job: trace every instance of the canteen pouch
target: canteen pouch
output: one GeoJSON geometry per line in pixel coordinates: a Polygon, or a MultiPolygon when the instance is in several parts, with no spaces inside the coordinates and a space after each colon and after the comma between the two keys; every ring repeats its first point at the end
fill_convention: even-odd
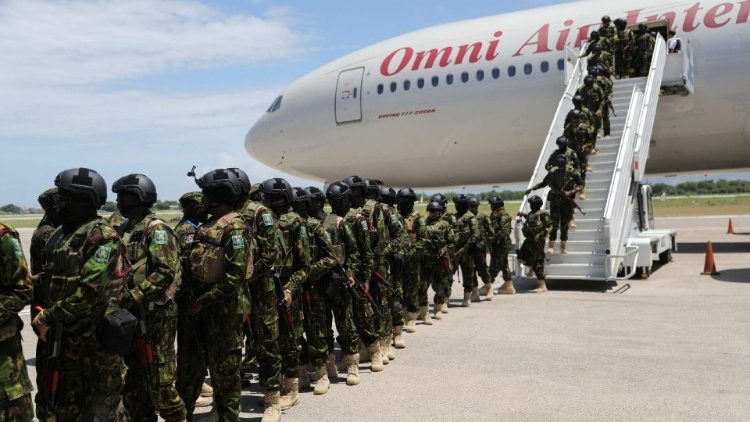
{"type": "Polygon", "coordinates": [[[136,318],[132,313],[125,309],[120,309],[105,316],[102,323],[97,333],[97,338],[102,348],[108,353],[115,355],[125,355],[131,348],[136,331],[138,322],[136,318]]]}

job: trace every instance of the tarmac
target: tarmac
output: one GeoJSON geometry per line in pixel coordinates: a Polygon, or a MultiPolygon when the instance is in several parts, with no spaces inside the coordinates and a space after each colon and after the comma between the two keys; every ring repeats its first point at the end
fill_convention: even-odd
{"type": "MultiPolygon", "coordinates": [[[[586,282],[550,282],[550,292],[540,295],[524,293],[533,286],[518,284],[519,295],[496,297],[465,309],[460,307],[461,287],[454,282],[451,312],[431,326],[419,325],[416,334],[405,334],[407,345],[382,373],[370,374],[368,362],[361,365],[361,385],[349,388],[341,377],[326,395],[317,396],[305,391],[299,405],[283,413],[283,421],[455,421],[459,420],[566,421],[750,421],[750,255],[750,216],[733,217],[735,235],[725,235],[728,217],[657,218],[657,228],[677,228],[678,251],[673,255],[673,262],[655,270],[648,279],[631,279],[611,284],[586,282]],[[702,276],[706,241],[712,241],[719,275],[702,276]]],[[[242,420],[259,420],[262,410],[260,386],[256,382],[243,393],[242,420]]],[[[36,338],[27,324],[23,331],[25,352],[32,380],[35,370],[33,355],[36,338]]],[[[29,246],[31,229],[21,230],[23,246],[29,246]]]]}

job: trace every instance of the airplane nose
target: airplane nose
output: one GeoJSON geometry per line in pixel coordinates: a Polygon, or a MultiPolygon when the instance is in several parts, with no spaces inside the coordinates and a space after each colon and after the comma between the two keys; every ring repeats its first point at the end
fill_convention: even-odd
{"type": "Polygon", "coordinates": [[[264,164],[271,166],[280,164],[282,158],[278,154],[279,150],[278,145],[273,141],[268,122],[265,116],[259,119],[249,130],[245,138],[245,148],[249,155],[264,164]]]}

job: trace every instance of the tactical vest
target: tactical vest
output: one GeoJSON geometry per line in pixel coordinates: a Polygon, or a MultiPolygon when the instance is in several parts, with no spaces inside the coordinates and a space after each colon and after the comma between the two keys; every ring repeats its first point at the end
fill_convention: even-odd
{"type": "Polygon", "coordinates": [[[260,202],[252,201],[247,201],[243,208],[241,212],[241,216],[251,236],[257,232],[257,219],[262,212],[266,209],[260,202]]]}
{"type": "MultiPolygon", "coordinates": [[[[153,234],[156,227],[160,225],[174,237],[174,234],[171,228],[162,220],[152,217],[143,230],[135,230],[123,236],[123,241],[126,245],[127,255],[131,264],[131,272],[133,283],[132,288],[140,284],[148,277],[151,272],[148,264],[149,250],[149,237],[153,234]]],[[[161,297],[152,302],[162,306],[173,299],[181,281],[181,266],[177,265],[172,282],[161,297]]]]}
{"type": "Polygon", "coordinates": [[[420,214],[416,212],[412,212],[408,216],[404,218],[404,225],[407,232],[409,236],[410,241],[412,244],[416,243],[418,236],[419,225],[421,220],[420,214]]]}
{"type": "Polygon", "coordinates": [[[310,255],[311,259],[311,262],[316,262],[321,259],[321,255],[320,248],[317,243],[316,234],[321,224],[320,220],[314,217],[308,217],[305,222],[307,229],[308,234],[314,237],[310,241],[308,245],[310,255]]]}
{"type": "MultiPolygon", "coordinates": [[[[225,259],[224,236],[237,229],[233,224],[237,220],[243,220],[238,212],[230,212],[212,223],[205,224],[198,228],[195,236],[194,245],[190,253],[190,267],[192,280],[203,285],[207,288],[221,281],[225,276],[225,259]]],[[[246,280],[252,276],[253,262],[249,255],[246,261],[246,280]]],[[[245,244],[246,253],[250,252],[250,244],[245,244]]]]}
{"type": "MultiPolygon", "coordinates": [[[[11,318],[8,318],[0,324],[0,341],[4,341],[17,333],[24,326],[18,314],[14,314],[11,318]]],[[[17,256],[12,259],[20,258],[21,247],[18,233],[12,228],[1,223],[0,224],[0,239],[6,235],[11,236],[16,244],[16,252],[17,256]]],[[[0,288],[7,289],[9,290],[1,292],[4,294],[11,295],[15,286],[11,285],[10,280],[3,280],[0,284],[0,288]]]]}
{"type": "Polygon", "coordinates": [[[548,214],[546,210],[541,209],[539,210],[528,214],[526,220],[526,226],[532,235],[533,238],[539,240],[539,239],[543,240],[547,234],[547,228],[543,219],[543,215],[548,214]]]}
{"type": "Polygon", "coordinates": [[[346,263],[346,254],[342,231],[343,231],[345,222],[344,218],[332,213],[329,213],[322,224],[330,236],[333,249],[334,257],[338,264],[344,266],[346,263]]]}
{"type": "Polygon", "coordinates": [[[283,257],[281,263],[281,277],[284,279],[288,278],[297,268],[295,266],[294,253],[295,241],[300,237],[307,237],[307,229],[300,216],[294,212],[288,212],[278,217],[277,226],[281,240],[283,251],[283,257]]]}
{"type": "Polygon", "coordinates": [[[448,231],[449,223],[441,219],[433,222],[428,222],[425,227],[427,240],[428,238],[431,242],[431,249],[438,254],[443,254],[447,252],[448,241],[447,239],[446,232],[448,231]]]}
{"type": "Polygon", "coordinates": [[[476,215],[478,225],[478,229],[480,238],[485,240],[489,238],[489,234],[491,231],[490,227],[488,227],[490,223],[489,218],[486,214],[480,213],[476,215]]]}
{"type": "Polygon", "coordinates": [[[457,244],[461,247],[465,245],[468,241],[471,236],[471,220],[473,217],[471,213],[467,211],[467,212],[460,217],[457,221],[457,244]]]}
{"type": "Polygon", "coordinates": [[[87,260],[93,256],[95,260],[109,261],[112,253],[118,255],[112,280],[106,281],[106,285],[99,285],[100,297],[109,298],[93,314],[86,317],[71,326],[64,326],[65,331],[78,332],[82,329],[96,329],[92,323],[102,319],[110,303],[119,303],[123,300],[126,279],[130,271],[130,264],[128,260],[126,248],[122,242],[116,242],[119,246],[118,250],[104,250],[102,246],[94,252],[93,248],[101,241],[119,240],[119,236],[104,219],[98,218],[79,227],[72,234],[64,235],[62,226],[56,229],[45,248],[46,260],[43,286],[48,290],[43,295],[52,303],[62,300],[74,292],[80,281],[80,273],[87,260]],[[97,235],[93,235],[94,231],[98,231],[97,235]]]}
{"type": "Polygon", "coordinates": [[[381,255],[391,237],[388,235],[381,204],[373,200],[367,200],[366,204],[362,207],[361,212],[363,216],[367,219],[368,225],[368,235],[370,240],[373,253],[381,255]]]}

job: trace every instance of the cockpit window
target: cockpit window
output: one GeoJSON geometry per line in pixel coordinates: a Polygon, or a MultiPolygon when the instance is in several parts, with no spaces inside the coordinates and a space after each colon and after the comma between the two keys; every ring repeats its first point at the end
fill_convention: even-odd
{"type": "Polygon", "coordinates": [[[282,101],[283,96],[279,95],[273,102],[269,107],[267,110],[267,113],[272,113],[280,109],[282,101]]]}

